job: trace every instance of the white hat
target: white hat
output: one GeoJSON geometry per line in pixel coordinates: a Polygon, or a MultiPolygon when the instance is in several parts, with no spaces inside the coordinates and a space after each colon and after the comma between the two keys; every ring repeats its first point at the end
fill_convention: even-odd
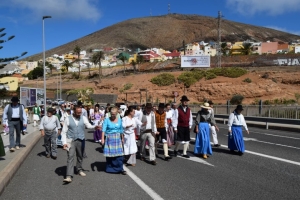
{"type": "Polygon", "coordinates": [[[209,107],[209,103],[206,102],[200,107],[206,109],[211,109],[211,107],[209,107]]]}

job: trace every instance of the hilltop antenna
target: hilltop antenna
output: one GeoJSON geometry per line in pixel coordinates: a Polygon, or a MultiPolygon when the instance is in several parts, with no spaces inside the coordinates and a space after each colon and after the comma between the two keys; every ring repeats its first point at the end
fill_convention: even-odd
{"type": "Polygon", "coordinates": [[[150,16],[152,16],[152,9],[150,7],[150,16]]]}
{"type": "Polygon", "coordinates": [[[169,2],[168,7],[168,14],[172,13],[171,12],[171,4],[169,2]]]}
{"type": "Polygon", "coordinates": [[[221,67],[222,50],[221,47],[221,22],[223,17],[224,17],[221,12],[222,11],[218,11],[218,37],[217,52],[217,66],[218,68],[221,67]]]}

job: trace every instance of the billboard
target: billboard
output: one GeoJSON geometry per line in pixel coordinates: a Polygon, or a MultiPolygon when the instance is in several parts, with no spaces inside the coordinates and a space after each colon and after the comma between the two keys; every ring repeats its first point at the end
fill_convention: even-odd
{"type": "Polygon", "coordinates": [[[44,103],[44,89],[36,88],[20,87],[20,103],[27,107],[34,106],[36,102],[39,105],[43,105],[44,103]]]}
{"type": "Polygon", "coordinates": [[[210,56],[208,55],[201,55],[197,56],[181,56],[181,67],[186,67],[190,68],[199,67],[207,68],[210,67],[210,56]]]}

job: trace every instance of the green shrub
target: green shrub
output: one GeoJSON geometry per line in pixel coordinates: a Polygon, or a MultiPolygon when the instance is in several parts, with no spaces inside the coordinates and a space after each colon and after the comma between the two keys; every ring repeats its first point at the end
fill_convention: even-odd
{"type": "Polygon", "coordinates": [[[192,72],[185,72],[181,74],[178,78],[178,80],[184,84],[186,88],[187,87],[188,88],[189,87],[193,84],[197,82],[197,80],[194,76],[194,73],[192,72]]]}
{"type": "Polygon", "coordinates": [[[249,78],[247,78],[242,81],[244,82],[251,83],[253,81],[249,78]]]}
{"type": "Polygon", "coordinates": [[[125,91],[126,90],[132,89],[130,88],[134,85],[131,83],[127,83],[123,86],[124,87],[119,90],[121,93],[125,91]]]}
{"type": "Polygon", "coordinates": [[[246,70],[242,68],[233,67],[231,68],[225,68],[223,76],[232,78],[236,78],[241,76],[247,74],[247,70],[246,70]]]}
{"type": "Polygon", "coordinates": [[[213,73],[208,71],[205,75],[206,80],[208,80],[213,79],[217,77],[217,75],[213,73]]]}
{"type": "Polygon", "coordinates": [[[234,105],[238,105],[243,103],[242,102],[244,98],[242,95],[238,94],[237,94],[233,96],[230,101],[230,104],[234,105]]]}
{"type": "Polygon", "coordinates": [[[174,83],[175,83],[176,79],[175,79],[174,75],[167,73],[163,73],[151,79],[150,82],[159,86],[168,86],[174,83]]]}

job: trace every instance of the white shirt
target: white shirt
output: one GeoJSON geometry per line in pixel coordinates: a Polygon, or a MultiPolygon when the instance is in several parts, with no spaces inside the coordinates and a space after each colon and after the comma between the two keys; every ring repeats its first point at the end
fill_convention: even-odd
{"type": "Polygon", "coordinates": [[[124,131],[125,134],[132,134],[134,133],[134,129],[138,126],[142,125],[142,123],[138,120],[135,118],[130,118],[127,116],[123,118],[122,119],[122,124],[124,131]],[[125,127],[129,126],[132,125],[134,125],[128,128],[125,127]]]}
{"type": "Polygon", "coordinates": [[[148,114],[145,115],[143,114],[141,123],[142,121],[142,123],[147,122],[147,124],[146,125],[141,127],[142,131],[144,131],[148,129],[152,129],[152,132],[156,133],[157,131],[156,123],[155,119],[155,115],[154,112],[150,111],[152,112],[148,115],[148,114]]]}
{"type": "Polygon", "coordinates": [[[40,130],[51,131],[57,128],[60,129],[61,127],[61,126],[58,120],[57,116],[53,115],[49,118],[47,115],[43,117],[40,124],[40,130]]]}
{"type": "Polygon", "coordinates": [[[69,115],[68,112],[66,112],[61,116],[60,121],[60,122],[64,123],[64,122],[69,115]]]}
{"type": "MultiPolygon", "coordinates": [[[[179,106],[175,111],[174,109],[174,113],[172,121],[172,125],[174,128],[174,130],[177,130],[178,120],[178,116],[179,116],[178,112],[179,106]]],[[[189,127],[191,130],[193,123],[193,118],[191,110],[190,111],[190,116],[189,123],[189,127]]],[[[185,112],[187,108],[188,107],[182,107],[185,112]]]]}
{"type": "MultiPolygon", "coordinates": [[[[17,104],[17,106],[11,106],[12,108],[12,118],[20,118],[20,113],[19,106],[22,106],[23,114],[23,124],[27,124],[27,118],[26,113],[24,109],[24,106],[20,104],[17,104]]],[[[4,108],[3,115],[3,122],[8,121],[8,115],[7,117],[8,108],[10,104],[9,104],[4,108]]]]}
{"type": "Polygon", "coordinates": [[[245,121],[244,116],[242,114],[238,115],[234,112],[230,114],[229,117],[228,124],[229,128],[229,132],[231,130],[231,126],[233,125],[244,126],[245,130],[248,130],[247,125],[245,121]]]}
{"type": "Polygon", "coordinates": [[[171,108],[169,111],[166,111],[166,118],[168,119],[172,119],[174,114],[174,112],[171,108]]]}
{"type": "MultiPolygon", "coordinates": [[[[62,138],[61,138],[63,145],[67,144],[66,140],[66,136],[70,122],[69,123],[69,118],[67,117],[64,122],[64,124],[61,134],[62,138]]],[[[80,116],[83,117],[83,122],[85,126],[89,129],[91,129],[95,128],[96,125],[91,125],[88,120],[85,116],[80,116]]],[[[77,126],[78,126],[79,120],[79,119],[73,117],[73,114],[72,117],[76,125],[77,126]]]]}
{"type": "Polygon", "coordinates": [[[141,109],[139,110],[135,110],[135,113],[134,118],[138,119],[140,122],[142,119],[143,113],[141,109]]]}

